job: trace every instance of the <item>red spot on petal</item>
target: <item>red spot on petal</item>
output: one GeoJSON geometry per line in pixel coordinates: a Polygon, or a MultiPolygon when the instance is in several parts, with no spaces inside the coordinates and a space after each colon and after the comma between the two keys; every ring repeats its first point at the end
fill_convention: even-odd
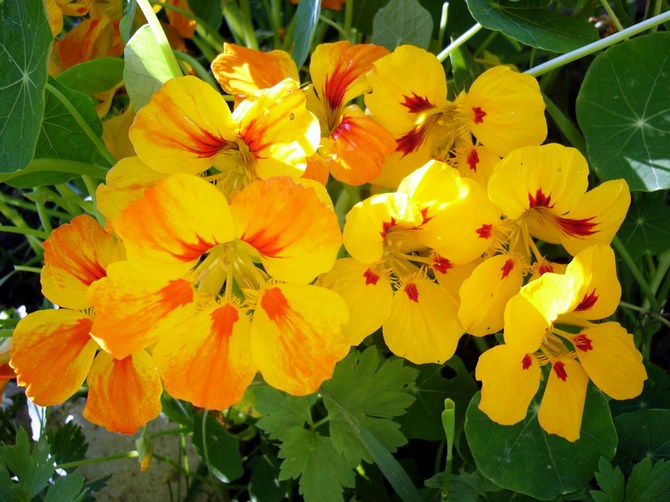
{"type": "Polygon", "coordinates": [[[573,342],[576,348],[584,352],[591,350],[593,350],[592,341],[584,334],[579,334],[573,338],[573,342]]]}
{"type": "Polygon", "coordinates": [[[410,300],[414,302],[418,303],[419,294],[416,286],[414,283],[410,283],[405,285],[404,290],[410,300]]]}
{"type": "Polygon", "coordinates": [[[431,220],[433,218],[428,216],[428,208],[424,208],[420,211],[423,219],[422,222],[422,224],[424,224],[431,220]]]}
{"type": "Polygon", "coordinates": [[[87,11],[86,7],[80,7],[76,9],[76,13],[80,15],[85,15],[87,11]]]}
{"type": "Polygon", "coordinates": [[[438,271],[443,274],[446,274],[449,269],[454,267],[453,266],[450,261],[446,258],[435,256],[432,263],[432,268],[438,271]]]}
{"type": "Polygon", "coordinates": [[[421,97],[416,94],[413,91],[411,96],[403,96],[404,99],[401,105],[407,108],[410,113],[419,113],[436,107],[430,102],[427,97],[421,97]]]}
{"type": "Polygon", "coordinates": [[[425,128],[419,127],[410,131],[397,140],[396,141],[396,152],[402,152],[403,156],[409,154],[418,150],[422,143],[425,135],[425,128]]]}
{"type": "Polygon", "coordinates": [[[387,222],[383,222],[382,226],[382,230],[380,233],[382,238],[385,238],[386,235],[391,228],[396,224],[396,220],[392,217],[391,220],[387,222]]]}
{"type": "Polygon", "coordinates": [[[584,297],[574,310],[577,311],[582,311],[587,310],[593,307],[597,301],[598,297],[596,294],[595,288],[591,293],[585,294],[584,297]]]}
{"type": "Polygon", "coordinates": [[[479,107],[473,107],[472,109],[474,117],[473,120],[475,124],[479,124],[482,123],[484,118],[487,114],[486,112],[479,107]]]}
{"type": "Polygon", "coordinates": [[[514,260],[512,259],[508,259],[505,263],[501,269],[502,273],[501,275],[501,279],[505,279],[513,269],[514,267],[514,260]]]}
{"type": "Polygon", "coordinates": [[[193,289],[191,283],[182,279],[170,280],[167,285],[158,291],[157,294],[160,298],[161,306],[165,307],[167,311],[171,311],[181,306],[191,303],[193,300],[193,289]]]}
{"type": "Polygon", "coordinates": [[[556,374],[556,375],[560,380],[565,381],[567,380],[567,376],[568,376],[565,370],[565,367],[564,363],[560,361],[556,361],[553,365],[552,368],[556,374]]]}
{"type": "Polygon", "coordinates": [[[260,302],[261,306],[268,316],[269,319],[274,322],[287,317],[290,311],[290,307],[288,301],[279,287],[274,287],[266,290],[263,295],[260,302]]]}
{"type": "Polygon", "coordinates": [[[532,365],[532,357],[528,354],[526,354],[522,360],[522,367],[525,371],[526,370],[532,365]]]}
{"type": "Polygon", "coordinates": [[[544,194],[541,188],[538,188],[534,197],[530,192],[528,196],[530,208],[542,207],[546,207],[550,208],[554,206],[551,203],[551,194],[547,195],[544,194]]]}
{"type": "Polygon", "coordinates": [[[559,217],[555,217],[554,219],[562,231],[568,235],[580,237],[588,237],[598,232],[599,231],[594,229],[599,223],[591,221],[596,217],[592,217],[581,219],[574,219],[559,217]]]}
{"type": "Polygon", "coordinates": [[[371,285],[376,285],[379,279],[379,275],[375,274],[369,267],[364,273],[363,275],[366,279],[365,284],[368,285],[373,284],[371,285]]]}
{"type": "Polygon", "coordinates": [[[491,237],[492,233],[492,224],[485,224],[481,227],[477,229],[476,228],[476,232],[480,238],[484,238],[487,239],[491,237]]]}
{"type": "Polygon", "coordinates": [[[544,263],[538,267],[538,272],[540,276],[546,273],[550,273],[554,271],[553,267],[548,263],[544,263]]]}
{"type": "Polygon", "coordinates": [[[477,166],[480,161],[477,151],[474,147],[470,152],[467,157],[467,162],[471,170],[475,172],[477,171],[477,166]]]}
{"type": "Polygon", "coordinates": [[[212,322],[212,333],[224,338],[229,338],[232,334],[234,325],[239,319],[239,314],[236,308],[231,305],[227,304],[213,311],[210,315],[212,322]]]}

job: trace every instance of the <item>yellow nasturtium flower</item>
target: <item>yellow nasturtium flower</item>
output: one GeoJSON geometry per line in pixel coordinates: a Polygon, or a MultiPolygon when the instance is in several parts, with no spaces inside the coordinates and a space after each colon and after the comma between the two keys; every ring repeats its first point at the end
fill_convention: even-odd
{"type": "Polygon", "coordinates": [[[543,429],[571,441],[579,439],[586,390],[589,379],[612,399],[630,399],[639,395],[647,377],[641,355],[634,345],[633,336],[616,322],[591,323],[611,315],[617,307],[621,291],[616,276],[614,253],[608,246],[592,246],[580,252],[567,267],[564,274],[547,273],[523,287],[519,294],[510,299],[505,310],[504,344],[489,350],[480,357],[476,371],[476,378],[482,381],[482,398],[479,407],[493,420],[506,426],[524,420],[530,402],[538,390],[542,376],[541,365],[550,365],[548,381],[540,406],[538,420],[543,429]]]}

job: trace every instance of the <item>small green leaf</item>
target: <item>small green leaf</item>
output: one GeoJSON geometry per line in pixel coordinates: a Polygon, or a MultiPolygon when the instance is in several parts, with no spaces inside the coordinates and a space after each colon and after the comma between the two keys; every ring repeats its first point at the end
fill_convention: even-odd
{"type": "Polygon", "coordinates": [[[267,432],[272,439],[276,439],[280,438],[286,429],[293,426],[303,426],[307,423],[311,422],[311,414],[310,410],[312,406],[316,401],[316,395],[302,396],[291,396],[270,387],[261,387],[253,390],[256,403],[256,410],[265,415],[257,421],[257,426],[267,432]]]}
{"type": "Polygon", "coordinates": [[[91,96],[111,89],[123,81],[124,64],[124,60],[120,58],[113,58],[109,57],[95,59],[78,64],[68,69],[56,77],[56,80],[63,85],[71,89],[91,96]]]}
{"type": "Polygon", "coordinates": [[[667,497],[670,484],[670,461],[658,460],[653,466],[651,458],[646,458],[634,466],[626,488],[626,502],[655,502],[663,499],[667,497]]]}
{"type": "Polygon", "coordinates": [[[308,56],[320,12],[321,6],[320,0],[304,0],[299,3],[295,16],[294,46],[291,55],[299,69],[303,64],[308,56]]]}
{"type": "Polygon", "coordinates": [[[595,477],[598,483],[600,490],[593,490],[589,492],[595,502],[623,502],[625,495],[625,482],[624,475],[618,467],[613,467],[612,464],[602,457],[599,462],[599,470],[595,473],[595,477]]]}
{"type": "Polygon", "coordinates": [[[642,36],[610,48],[594,60],[586,74],[576,102],[577,119],[586,139],[588,155],[598,176],[604,180],[624,178],[632,190],[652,191],[670,188],[670,157],[668,153],[668,139],[670,135],[670,93],[667,88],[670,77],[670,32],[660,32],[642,36]]]}
{"type": "Polygon", "coordinates": [[[165,58],[162,51],[153,34],[149,25],[144,25],[135,32],[126,46],[124,52],[125,65],[123,79],[132,104],[137,111],[147,104],[153,94],[168,80],[180,76],[172,71],[171,66],[165,58]]]}
{"type": "Polygon", "coordinates": [[[266,455],[260,455],[255,457],[248,463],[252,471],[249,484],[249,494],[252,500],[259,502],[280,502],[287,499],[290,491],[288,482],[279,482],[279,463],[277,458],[266,455]]]}
{"type": "Polygon", "coordinates": [[[44,109],[49,50],[53,38],[46,14],[43,0],[3,0],[0,4],[0,84],[0,165],[0,173],[12,172],[25,168],[33,157],[39,133],[44,109]]]}
{"type": "Polygon", "coordinates": [[[170,421],[183,425],[193,431],[194,423],[194,414],[193,405],[185,401],[176,400],[166,393],[162,393],[161,399],[162,411],[167,416],[170,421]]]}
{"type": "Polygon", "coordinates": [[[88,444],[81,427],[71,422],[59,426],[59,427],[48,432],[48,438],[55,464],[62,464],[84,459],[88,448],[88,444]]]}
{"type": "Polygon", "coordinates": [[[515,2],[511,0],[467,0],[468,7],[474,19],[486,28],[500,32],[529,46],[559,53],[566,53],[598,40],[598,34],[594,27],[588,23],[586,17],[562,15],[548,10],[535,2],[515,2]]]}
{"type": "Polygon", "coordinates": [[[433,29],[433,21],[429,12],[416,0],[392,0],[377,12],[373,20],[373,28],[372,43],[380,45],[392,50],[399,45],[408,44],[427,49],[429,46],[433,29]]]}
{"type": "Polygon", "coordinates": [[[499,486],[543,500],[549,500],[582,488],[592,477],[601,456],[610,459],[614,456],[617,443],[617,437],[605,397],[593,386],[589,384],[584,411],[580,439],[572,443],[556,435],[548,434],[540,428],[537,418],[540,400],[537,396],[531,404],[526,419],[512,426],[503,426],[492,421],[478,408],[480,393],[476,394],[472,400],[466,414],[465,432],[476,464],[481,473],[499,486]]]}
{"type": "Polygon", "coordinates": [[[188,0],[189,6],[194,14],[214,29],[217,30],[222,25],[223,15],[222,2],[209,0],[188,0]]]}
{"type": "Polygon", "coordinates": [[[11,472],[18,478],[18,483],[29,499],[35,496],[45,488],[54,471],[53,464],[49,457],[49,449],[45,438],[34,444],[31,453],[27,432],[22,428],[16,435],[16,444],[12,446],[7,445],[0,447],[0,458],[11,472]]]}
{"type": "Polygon", "coordinates": [[[84,489],[84,485],[85,481],[84,477],[77,473],[71,473],[64,477],[60,477],[52,486],[49,487],[43,502],[60,502],[64,501],[73,502],[77,502],[82,499],[88,490],[84,489]]]}
{"type": "Polygon", "coordinates": [[[212,416],[207,416],[203,426],[203,415],[197,414],[194,420],[193,444],[197,452],[205,462],[213,475],[222,482],[228,483],[241,477],[244,473],[241,456],[239,450],[239,441],[226,431],[225,427],[212,416]]]}
{"type": "Polygon", "coordinates": [[[335,450],[330,440],[314,431],[310,431],[294,425],[283,432],[283,440],[278,456],[283,459],[279,480],[299,479],[300,491],[306,502],[343,502],[343,488],[354,486],[355,477],[353,469],[357,464],[348,461],[335,450]]]}
{"type": "Polygon", "coordinates": [[[636,259],[645,254],[658,255],[665,251],[670,249],[670,234],[667,230],[667,225],[670,220],[670,206],[659,200],[652,200],[648,198],[643,198],[634,201],[619,231],[618,236],[630,254],[632,258],[636,259]]]}
{"type": "Polygon", "coordinates": [[[646,458],[650,458],[655,461],[670,458],[670,429],[668,425],[670,421],[670,409],[648,409],[616,416],[614,421],[619,438],[619,444],[616,457],[616,462],[623,467],[629,466],[646,458]]]}

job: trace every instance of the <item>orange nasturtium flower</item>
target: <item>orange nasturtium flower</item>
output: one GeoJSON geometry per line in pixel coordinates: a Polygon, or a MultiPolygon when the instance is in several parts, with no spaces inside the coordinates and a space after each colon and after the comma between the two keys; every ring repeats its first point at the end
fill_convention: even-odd
{"type": "Polygon", "coordinates": [[[523,287],[508,303],[505,312],[504,344],[487,351],[479,358],[475,377],[482,382],[482,397],[479,407],[493,420],[506,426],[524,420],[530,402],[536,394],[543,376],[541,366],[550,365],[547,385],[540,405],[538,417],[541,427],[548,432],[575,442],[579,437],[588,379],[612,399],[630,399],[639,395],[647,377],[641,355],[634,345],[633,336],[616,322],[593,323],[611,315],[618,306],[621,289],[616,277],[614,253],[608,246],[596,245],[581,251],[567,267],[564,274],[547,273],[523,287]]]}
{"type": "Polygon", "coordinates": [[[453,355],[463,329],[456,315],[458,303],[453,289],[434,281],[441,274],[477,259],[490,245],[495,224],[499,221],[499,214],[486,198],[484,190],[473,180],[461,178],[456,170],[438,161],[431,161],[403,180],[396,192],[376,195],[355,205],[347,216],[343,237],[344,245],[352,258],[340,260],[331,272],[320,278],[320,284],[339,292],[349,305],[351,320],[345,329],[353,344],[359,342],[382,325],[385,342],[394,353],[416,363],[443,362],[453,355]]]}
{"type": "Polygon", "coordinates": [[[197,78],[187,76],[169,80],[137,114],[130,131],[130,137],[138,157],[153,169],[167,174],[182,173],[200,174],[213,166],[216,170],[210,179],[215,180],[227,195],[234,194],[255,180],[278,176],[300,177],[305,172],[306,158],[314,153],[318,145],[320,135],[318,121],[305,107],[305,98],[294,80],[286,79],[240,103],[232,113],[223,97],[210,86],[197,78]]]}
{"type": "Polygon", "coordinates": [[[19,384],[26,387],[26,395],[39,405],[46,406],[62,403],[80,389],[86,379],[89,389],[84,416],[89,420],[111,431],[131,434],[160,413],[162,388],[159,375],[151,356],[142,349],[120,359],[100,350],[92,335],[94,316],[88,296],[89,289],[105,277],[107,268],[122,258],[122,252],[115,238],[104,231],[97,222],[87,215],[82,215],[55,230],[44,243],[45,263],[41,277],[43,292],[48,299],[61,307],[55,310],[42,310],[29,314],[19,322],[14,332],[10,364],[15,370],[19,384]]]}
{"type": "MultiPolygon", "coordinates": [[[[352,185],[359,185],[370,181],[379,173],[385,156],[392,151],[394,146],[392,137],[383,127],[367,116],[357,105],[349,103],[369,90],[366,77],[374,62],[389,52],[385,48],[371,44],[352,44],[346,41],[320,44],[312,54],[309,66],[312,83],[306,90],[308,109],[318,117],[321,128],[321,141],[317,154],[310,159],[307,176],[326,184],[329,171],[336,179],[352,185]]],[[[223,89],[239,98],[256,95],[258,90],[272,85],[284,78],[291,78],[298,81],[298,73],[294,63],[286,52],[278,51],[263,53],[226,43],[223,53],[212,62],[212,69],[223,89]]]]}
{"type": "Polygon", "coordinates": [[[195,175],[175,174],[148,187],[113,219],[112,226],[126,246],[128,260],[112,264],[106,277],[94,285],[90,296],[95,309],[94,336],[115,358],[155,344],[154,355],[167,393],[209,409],[224,409],[239,401],[257,371],[273,386],[293,394],[311,394],[332,374],[335,363],[345,356],[350,346],[340,327],[349,319],[345,303],[335,292],[308,284],[319,274],[331,268],[342,240],[335,213],[314,191],[285,176],[249,183],[229,204],[219,189],[195,175]]]}
{"type": "Polygon", "coordinates": [[[394,188],[403,177],[430,159],[447,160],[456,141],[470,141],[471,134],[491,153],[501,157],[517,147],[542,144],[547,132],[544,114],[544,104],[537,82],[533,77],[515,72],[505,66],[491,68],[478,77],[467,92],[461,92],[453,102],[447,99],[447,83],[443,67],[434,55],[414,46],[404,45],[396,48],[394,52],[376,61],[367,79],[373,91],[365,96],[365,102],[374,119],[390,131],[396,141],[395,152],[387,159],[380,176],[373,182],[394,188]]]}

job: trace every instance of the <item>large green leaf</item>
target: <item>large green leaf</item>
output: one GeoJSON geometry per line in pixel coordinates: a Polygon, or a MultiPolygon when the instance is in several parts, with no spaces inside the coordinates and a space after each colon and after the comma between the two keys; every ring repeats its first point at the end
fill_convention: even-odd
{"type": "Polygon", "coordinates": [[[587,394],[580,439],[573,443],[555,435],[548,434],[542,430],[537,419],[539,404],[538,396],[531,404],[528,415],[524,421],[512,426],[503,426],[492,421],[478,408],[480,393],[475,395],[467,411],[465,429],[468,441],[478,469],[488,478],[499,486],[543,500],[550,500],[583,487],[592,477],[601,456],[610,459],[614,456],[617,443],[617,436],[605,397],[590,384],[587,394]]]}
{"type": "Polygon", "coordinates": [[[670,459],[670,419],[670,409],[648,409],[635,412],[627,413],[615,417],[614,421],[619,437],[619,445],[616,458],[617,464],[629,466],[645,458],[649,458],[655,461],[663,459],[670,459]]]}
{"type": "Polygon", "coordinates": [[[98,58],[78,64],[68,69],[60,74],[56,77],[57,81],[73,90],[78,91],[91,96],[113,88],[123,80],[124,64],[124,60],[120,58],[98,58]]]}
{"type": "Polygon", "coordinates": [[[516,2],[509,0],[467,0],[468,7],[474,19],[486,28],[500,32],[529,46],[554,52],[565,53],[579,48],[598,39],[597,30],[587,22],[586,17],[577,17],[558,14],[545,8],[542,3],[536,1],[516,2]]]}
{"type": "Polygon", "coordinates": [[[44,107],[44,91],[47,79],[47,71],[50,45],[53,39],[44,8],[43,0],[2,0],[0,6],[0,172],[14,172],[27,166],[33,157],[40,129],[44,107]]]}
{"type": "Polygon", "coordinates": [[[321,8],[320,0],[303,0],[298,6],[295,16],[294,47],[291,54],[298,67],[302,66],[308,56],[321,8]]]}
{"type": "Polygon", "coordinates": [[[400,45],[409,44],[428,49],[433,29],[433,21],[429,12],[416,0],[392,0],[377,12],[373,20],[373,28],[372,43],[383,46],[390,50],[400,45]]]}
{"type": "Polygon", "coordinates": [[[632,257],[636,259],[646,253],[657,255],[670,249],[670,232],[666,231],[670,218],[670,206],[659,200],[652,200],[646,197],[633,203],[622,225],[618,235],[632,257]]]}
{"type": "Polygon", "coordinates": [[[212,416],[207,416],[203,421],[203,415],[199,414],[194,417],[193,445],[200,456],[206,462],[211,473],[222,482],[228,483],[242,476],[244,472],[242,464],[242,458],[239,451],[239,440],[233,436],[212,416]]]}
{"type": "Polygon", "coordinates": [[[643,36],[610,48],[594,60],[587,73],[577,99],[577,119],[586,139],[588,155],[598,176],[602,179],[625,178],[632,190],[652,191],[670,188],[670,157],[668,148],[670,137],[670,32],[661,32],[643,36]]]}
{"type": "Polygon", "coordinates": [[[373,18],[380,8],[389,3],[389,0],[354,0],[352,8],[352,26],[362,33],[368,35],[372,34],[373,29],[372,24],[373,18]]]}

